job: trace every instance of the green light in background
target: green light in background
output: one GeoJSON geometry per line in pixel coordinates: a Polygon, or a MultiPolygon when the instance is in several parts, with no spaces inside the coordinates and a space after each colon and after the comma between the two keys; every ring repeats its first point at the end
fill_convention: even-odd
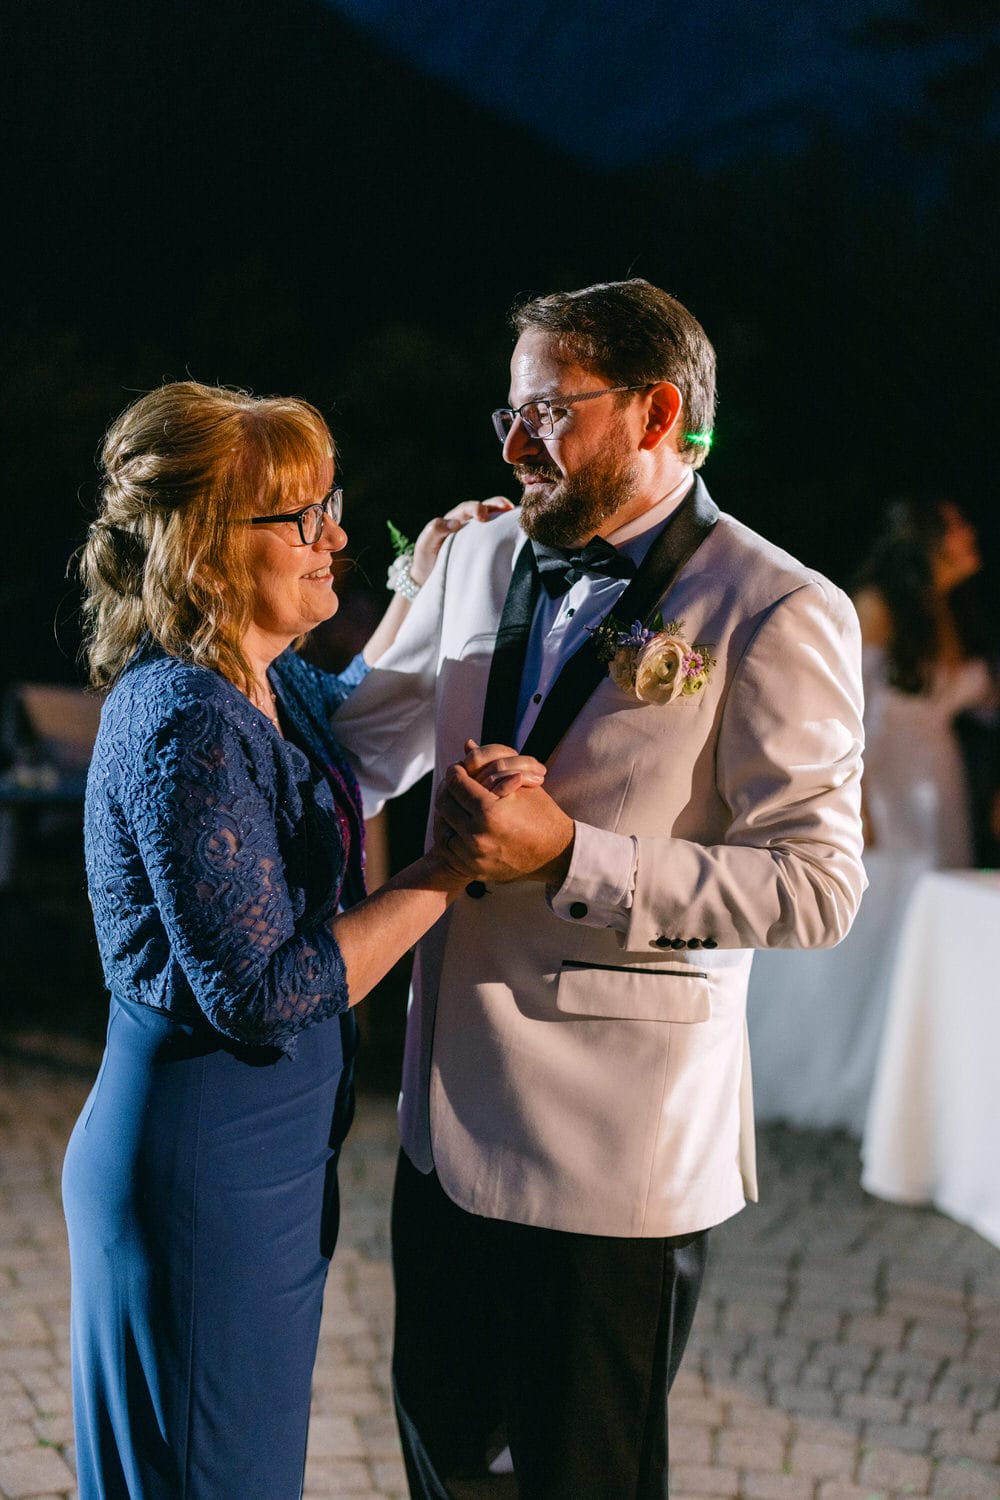
{"type": "Polygon", "coordinates": [[[714,439],[714,432],[710,430],[706,432],[689,432],[684,434],[685,442],[702,445],[711,450],[714,439]]]}

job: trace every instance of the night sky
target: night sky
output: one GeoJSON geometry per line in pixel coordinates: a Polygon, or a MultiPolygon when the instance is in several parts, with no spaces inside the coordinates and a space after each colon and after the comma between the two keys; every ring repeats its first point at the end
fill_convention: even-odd
{"type": "Polygon", "coordinates": [[[844,583],[850,579],[889,496],[915,487],[948,492],[970,511],[995,550],[995,234],[998,38],[994,7],[977,0],[652,4],[405,0],[28,0],[9,9],[0,90],[7,118],[0,190],[5,207],[3,434],[7,520],[2,586],[6,679],[75,677],[74,588],[64,578],[66,559],[82,538],[94,494],[94,454],[106,424],[139,390],[182,376],[308,396],[326,411],[341,446],[356,594],[344,616],[380,594],[388,552],[386,516],[410,531],[460,498],[512,489],[491,431],[488,411],[507,396],[507,308],[518,295],[639,273],[677,293],[702,320],[720,351],[718,441],[705,475],[718,502],[844,583]]]}
{"type": "Polygon", "coordinates": [[[680,149],[702,161],[745,151],[747,137],[824,117],[847,129],[864,126],[890,109],[909,109],[918,104],[922,82],[935,68],[971,55],[975,44],[959,30],[928,37],[906,49],[873,47],[865,42],[880,17],[903,18],[910,9],[904,4],[871,0],[702,0],[696,4],[663,5],[662,0],[632,0],[626,7],[607,0],[510,6],[505,0],[481,0],[473,9],[445,0],[329,0],[335,9],[478,102],[521,121],[583,161],[612,170],[680,149]]]}

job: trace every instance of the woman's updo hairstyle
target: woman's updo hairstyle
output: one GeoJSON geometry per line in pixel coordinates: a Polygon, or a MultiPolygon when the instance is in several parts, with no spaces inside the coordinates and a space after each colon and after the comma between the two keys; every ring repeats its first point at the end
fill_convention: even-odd
{"type": "Polygon", "coordinates": [[[312,405],[294,398],[257,398],[238,390],[186,381],[170,383],[135,400],[109,428],[100,453],[101,483],[98,514],[90,528],[79,566],[84,589],[85,651],[93,686],[111,686],[146,636],[171,654],[218,671],[247,691],[253,675],[241,647],[250,616],[254,584],[247,565],[248,528],[234,523],[255,514],[290,510],[317,498],[329,484],[329,468],[335,449],[326,421],[312,405]]]}

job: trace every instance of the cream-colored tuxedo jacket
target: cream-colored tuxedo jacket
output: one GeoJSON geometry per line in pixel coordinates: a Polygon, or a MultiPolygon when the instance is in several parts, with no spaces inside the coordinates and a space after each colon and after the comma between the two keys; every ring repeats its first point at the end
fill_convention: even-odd
{"type": "MultiPolygon", "coordinates": [[[[842,591],[724,513],[662,598],[662,619],[679,621],[688,641],[708,644],[717,662],[701,692],[660,706],[639,703],[605,676],[573,718],[548,761],[547,791],[575,820],[638,837],[636,886],[625,933],[554,915],[541,882],[492,885],[478,900],[464,893],[418,947],[409,1013],[400,1109],[403,1147],[420,1170],[435,1168],[449,1197],[472,1213],[568,1231],[617,1236],[666,1236],[708,1228],[756,1197],[751,1083],[745,1021],[747,980],[754,947],[829,947],[847,932],[864,887],[860,814],[861,725],[860,642],[855,611],[842,591]]],[[[364,788],[368,813],[433,767],[437,777],[479,735],[495,636],[522,534],[514,511],[485,525],[470,525],[450,539],[394,645],[336,715],[335,727],[364,788]]],[[[700,503],[712,506],[699,478],[700,503]]]]}

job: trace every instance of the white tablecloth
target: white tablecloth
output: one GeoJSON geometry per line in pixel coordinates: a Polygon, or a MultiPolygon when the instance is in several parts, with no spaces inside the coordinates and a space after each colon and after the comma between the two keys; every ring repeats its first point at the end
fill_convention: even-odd
{"type": "Polygon", "coordinates": [[[925,866],[885,856],[873,849],[864,856],[869,884],[851,932],[835,949],[812,951],[763,950],[754,955],[748,994],[748,1014],[756,1117],[759,1121],[778,1120],[810,1128],[841,1128],[861,1137],[877,1060],[897,943],[908,899],[925,866]]]}
{"type": "Polygon", "coordinates": [[[885,1023],[862,1146],[864,1188],[878,1196],[905,1203],[929,1202],[1000,1246],[1000,873],[935,872],[922,875],[909,904],[894,966],[885,1023]]]}

